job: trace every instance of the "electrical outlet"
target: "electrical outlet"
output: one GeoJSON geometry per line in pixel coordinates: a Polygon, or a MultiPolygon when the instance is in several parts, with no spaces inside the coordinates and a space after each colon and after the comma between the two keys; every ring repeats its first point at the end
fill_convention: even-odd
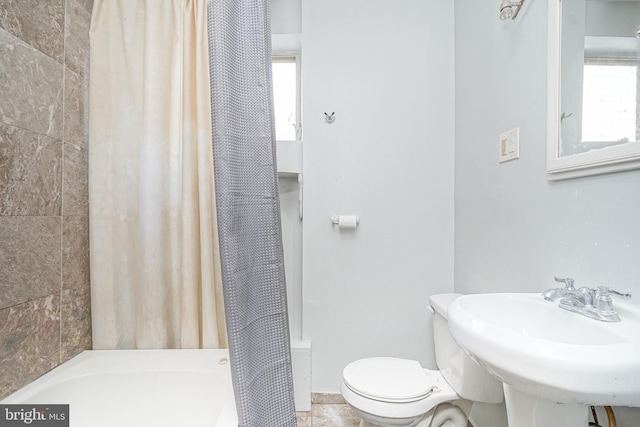
{"type": "Polygon", "coordinates": [[[519,128],[517,127],[499,135],[499,162],[501,163],[517,159],[520,157],[519,148],[519,128]]]}

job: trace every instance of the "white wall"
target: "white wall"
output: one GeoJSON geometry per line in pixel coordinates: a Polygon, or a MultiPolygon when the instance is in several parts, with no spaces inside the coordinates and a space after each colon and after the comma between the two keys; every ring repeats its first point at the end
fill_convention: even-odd
{"type": "Polygon", "coordinates": [[[586,24],[586,35],[597,36],[602,36],[635,37],[636,28],[640,25],[638,18],[640,15],[640,2],[634,1],[614,1],[590,0],[586,2],[586,14],[589,19],[586,24]]]}
{"type": "Polygon", "coordinates": [[[287,293],[288,313],[291,339],[293,344],[301,340],[302,336],[302,225],[299,217],[298,196],[299,189],[297,176],[286,176],[280,175],[278,180],[280,200],[282,233],[284,252],[284,261],[287,286],[287,293]]]}
{"type": "Polygon", "coordinates": [[[528,2],[516,22],[500,22],[494,9],[473,0],[456,0],[456,172],[455,176],[456,230],[456,290],[462,292],[480,292],[506,290],[525,291],[540,291],[553,284],[553,275],[572,275],[582,285],[608,284],[618,288],[640,291],[640,178],[640,171],[636,171],[550,183],[545,177],[546,86],[546,1],[528,2]],[[498,133],[516,126],[521,127],[521,160],[501,164],[497,162],[498,133]]]}
{"type": "Polygon", "coordinates": [[[271,10],[271,30],[272,34],[297,34],[301,33],[301,0],[271,0],[270,4],[271,10]]]}
{"type": "MultiPolygon", "coordinates": [[[[498,19],[498,1],[455,0],[456,118],[455,193],[455,291],[465,293],[502,291],[539,292],[554,285],[553,275],[575,277],[577,286],[607,285],[636,293],[635,302],[640,304],[640,170],[550,183],[545,177],[546,123],[547,2],[543,0],[527,2],[516,22],[503,22],[498,19]],[[498,133],[520,125],[521,159],[503,164],[497,162],[498,133]]],[[[640,414],[638,410],[617,410],[619,427],[636,427],[640,414]]]]}
{"type": "Polygon", "coordinates": [[[303,333],[312,343],[313,392],[339,392],[342,368],[350,361],[367,356],[384,355],[414,358],[431,367],[435,366],[432,345],[431,318],[427,308],[430,294],[453,291],[453,2],[446,0],[403,0],[395,2],[376,0],[302,1],[304,123],[303,166],[305,181],[303,233],[303,333]],[[331,215],[358,214],[362,222],[355,233],[341,232],[331,225],[331,215]],[[324,112],[335,112],[335,124],[325,124],[324,112]]]}

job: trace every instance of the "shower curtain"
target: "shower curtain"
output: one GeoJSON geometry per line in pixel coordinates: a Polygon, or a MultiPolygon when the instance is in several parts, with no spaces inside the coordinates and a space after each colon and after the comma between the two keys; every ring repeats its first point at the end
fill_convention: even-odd
{"type": "Polygon", "coordinates": [[[215,348],[227,346],[221,283],[213,181],[206,17],[206,0],[95,0],[90,32],[91,58],[89,178],[93,347],[97,349],[152,348],[215,348]]]}
{"type": "Polygon", "coordinates": [[[293,387],[280,214],[276,166],[271,65],[271,44],[269,0],[209,0],[208,9],[212,115],[215,180],[223,282],[232,377],[240,427],[296,427],[293,387]]]}

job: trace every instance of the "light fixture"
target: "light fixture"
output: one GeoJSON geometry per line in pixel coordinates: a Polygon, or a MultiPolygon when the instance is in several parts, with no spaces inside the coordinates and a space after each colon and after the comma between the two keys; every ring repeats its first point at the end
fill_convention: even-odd
{"type": "Polygon", "coordinates": [[[499,18],[502,20],[507,20],[509,19],[514,20],[517,16],[525,0],[516,1],[506,0],[501,0],[499,12],[499,18]]]}

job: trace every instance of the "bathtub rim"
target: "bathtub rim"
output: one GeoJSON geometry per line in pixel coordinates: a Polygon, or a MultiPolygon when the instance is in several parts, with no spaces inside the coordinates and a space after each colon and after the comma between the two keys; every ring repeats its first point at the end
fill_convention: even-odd
{"type": "MultiPolygon", "coordinates": [[[[61,364],[0,400],[0,404],[22,404],[27,400],[43,391],[48,387],[86,375],[99,373],[120,372],[124,370],[113,370],[91,371],[90,373],[82,372],[83,365],[85,365],[93,360],[102,356],[112,356],[116,357],[130,354],[138,356],[145,354],[155,353],[157,355],[175,355],[179,353],[182,355],[198,353],[201,354],[208,354],[212,358],[225,359],[226,361],[224,370],[229,372],[228,380],[231,385],[231,376],[228,365],[229,357],[228,349],[125,349],[121,350],[118,349],[114,350],[85,350],[77,355],[61,364]],[[80,371],[79,374],[74,372],[72,371],[80,371]]],[[[178,371],[187,372],[201,371],[203,369],[194,369],[192,365],[187,367],[182,367],[178,371]]],[[[131,371],[137,371],[132,368],[131,371]]]]}

